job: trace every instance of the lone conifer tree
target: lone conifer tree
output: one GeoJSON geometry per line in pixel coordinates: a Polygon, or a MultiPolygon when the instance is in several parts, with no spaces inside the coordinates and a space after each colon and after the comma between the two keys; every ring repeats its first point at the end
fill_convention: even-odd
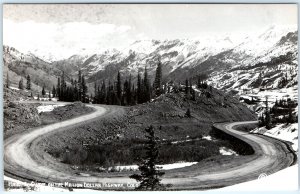
{"type": "Polygon", "coordinates": [[[191,113],[190,108],[188,108],[185,114],[186,117],[191,117],[191,113]]]}
{"type": "Polygon", "coordinates": [[[21,90],[25,89],[24,88],[23,83],[23,78],[21,78],[19,82],[19,87],[17,87],[21,90]]]}
{"type": "Polygon", "coordinates": [[[10,84],[9,75],[8,71],[7,73],[6,86],[6,88],[9,88],[10,84]]]}
{"type": "Polygon", "coordinates": [[[140,183],[136,190],[164,190],[165,186],[160,183],[161,179],[159,178],[164,175],[164,172],[160,171],[158,166],[157,168],[156,164],[158,163],[158,153],[159,155],[158,149],[157,142],[155,138],[153,127],[154,126],[149,126],[151,127],[144,129],[147,133],[146,137],[147,141],[146,154],[139,165],[139,169],[141,172],[141,174],[135,174],[130,176],[130,178],[134,179],[140,183]]]}
{"type": "Polygon", "coordinates": [[[266,97],[266,106],[265,117],[265,121],[266,129],[270,129],[271,127],[271,116],[269,111],[268,102],[268,97],[266,97]]]}
{"type": "Polygon", "coordinates": [[[56,91],[55,86],[53,86],[52,91],[52,97],[56,97],[56,91]]]}
{"type": "Polygon", "coordinates": [[[31,80],[29,75],[28,74],[27,79],[26,88],[27,90],[31,90],[31,80]]]}
{"type": "Polygon", "coordinates": [[[189,84],[188,79],[186,79],[185,84],[185,93],[188,94],[189,92],[189,84]]]}
{"type": "Polygon", "coordinates": [[[43,86],[42,91],[42,95],[45,96],[46,95],[45,86],[43,86]]]}

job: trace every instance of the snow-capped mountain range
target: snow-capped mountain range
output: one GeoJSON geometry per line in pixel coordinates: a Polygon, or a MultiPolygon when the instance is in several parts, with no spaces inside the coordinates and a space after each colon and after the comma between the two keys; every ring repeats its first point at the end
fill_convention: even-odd
{"type": "Polygon", "coordinates": [[[4,46],[4,60],[9,67],[13,67],[16,60],[17,61],[32,63],[44,64],[43,68],[48,65],[54,73],[53,76],[60,75],[59,71],[63,70],[71,77],[76,75],[76,71],[81,68],[87,77],[89,82],[92,83],[96,81],[112,79],[119,70],[124,77],[130,74],[134,77],[146,67],[152,79],[158,60],[162,61],[165,81],[173,80],[182,81],[187,78],[194,79],[200,74],[204,74],[208,75],[210,83],[220,88],[233,89],[243,86],[252,87],[267,87],[270,82],[266,83],[268,79],[272,79],[272,83],[277,83],[277,88],[283,74],[288,72],[288,79],[296,81],[297,75],[298,39],[298,35],[297,27],[291,26],[272,26],[254,34],[246,34],[228,36],[214,37],[203,37],[191,40],[186,39],[164,40],[140,40],[133,43],[127,47],[121,50],[111,49],[101,53],[94,53],[82,55],[76,54],[67,59],[49,62],[40,59],[33,54],[24,54],[20,53],[16,50],[12,51],[10,47],[4,46]],[[263,83],[255,84],[261,78],[263,83]],[[240,84],[233,84],[239,82],[240,84]]]}

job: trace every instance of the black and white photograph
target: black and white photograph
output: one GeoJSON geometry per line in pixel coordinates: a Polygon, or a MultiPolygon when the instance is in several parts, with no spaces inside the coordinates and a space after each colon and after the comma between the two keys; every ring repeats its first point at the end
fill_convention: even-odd
{"type": "Polygon", "coordinates": [[[298,191],[298,4],[242,4],[160,3],[64,4],[3,4],[3,49],[2,53],[3,97],[3,148],[4,188],[6,192],[85,192],[118,191],[298,191]]]}

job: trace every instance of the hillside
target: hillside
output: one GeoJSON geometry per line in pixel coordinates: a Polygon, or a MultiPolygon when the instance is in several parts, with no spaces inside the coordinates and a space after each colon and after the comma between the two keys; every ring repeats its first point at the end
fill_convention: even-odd
{"type": "Polygon", "coordinates": [[[52,101],[42,101],[34,100],[27,91],[23,90],[19,90],[8,88],[4,88],[4,99],[3,103],[4,125],[3,134],[4,132],[4,138],[7,138],[13,135],[21,133],[28,130],[32,130],[38,127],[43,125],[47,125],[69,119],[84,114],[89,113],[93,111],[93,109],[80,102],[76,102],[72,104],[66,104],[62,103],[57,105],[51,105],[52,101]]]}
{"type": "Polygon", "coordinates": [[[52,145],[48,148],[52,150],[61,149],[68,145],[77,145],[83,142],[87,142],[92,145],[106,140],[119,139],[144,138],[144,128],[154,124],[157,136],[161,139],[173,140],[184,139],[188,136],[195,138],[210,135],[211,127],[214,122],[223,122],[249,120],[255,120],[257,116],[237,100],[231,96],[213,88],[206,89],[202,89],[197,92],[196,101],[188,100],[185,96],[184,92],[164,94],[155,100],[151,102],[130,107],[124,107],[124,110],[120,109],[118,113],[107,118],[70,129],[72,133],[68,130],[63,132],[59,132],[45,141],[45,144],[52,145]],[[191,112],[191,117],[185,116],[186,112],[189,107],[191,112]]]}
{"type": "Polygon", "coordinates": [[[8,79],[7,78],[7,71],[8,73],[11,86],[18,87],[18,83],[22,77],[25,85],[26,83],[26,76],[30,74],[32,85],[32,90],[41,92],[42,85],[45,85],[47,90],[51,90],[53,85],[56,85],[57,80],[57,76],[61,76],[61,71],[48,63],[37,57],[32,54],[25,54],[20,52],[14,48],[7,46],[3,46],[3,52],[4,70],[3,74],[4,76],[4,80],[8,79]]]}

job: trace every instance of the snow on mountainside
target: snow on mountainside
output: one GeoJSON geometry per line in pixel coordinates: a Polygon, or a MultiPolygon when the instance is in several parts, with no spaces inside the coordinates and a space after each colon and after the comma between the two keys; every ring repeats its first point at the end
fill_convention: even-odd
{"type": "Polygon", "coordinates": [[[100,71],[105,71],[105,68],[111,65],[121,64],[121,72],[135,74],[146,66],[146,64],[151,73],[155,68],[159,57],[164,65],[164,70],[167,74],[179,68],[191,68],[206,60],[211,56],[227,50],[235,45],[229,37],[224,38],[224,37],[218,39],[213,37],[207,37],[200,40],[191,40],[185,39],[181,40],[177,39],[160,41],[156,40],[143,40],[137,41],[121,51],[114,50],[92,56],[92,58],[87,60],[83,65],[89,75],[92,75],[100,71]]]}
{"type": "MultiPolygon", "coordinates": [[[[297,59],[298,55],[297,46],[298,41],[297,32],[297,28],[292,26],[272,26],[252,34],[247,34],[219,36],[200,37],[192,40],[185,39],[165,40],[138,40],[122,50],[111,49],[101,53],[94,53],[81,55],[77,54],[66,59],[48,63],[31,54],[22,54],[18,52],[7,52],[4,48],[4,61],[8,61],[13,58],[16,61],[20,60],[25,62],[43,64],[41,68],[46,70],[45,66],[51,67],[52,71],[47,72],[56,76],[62,73],[58,71],[65,71],[70,78],[76,76],[78,69],[82,69],[87,78],[89,83],[105,79],[108,80],[116,76],[119,70],[123,76],[133,75],[135,78],[137,73],[143,71],[146,65],[151,80],[152,79],[159,58],[162,63],[162,69],[165,81],[175,80],[182,81],[190,77],[194,82],[199,74],[206,74],[209,78],[209,83],[220,89],[232,89],[237,90],[255,88],[280,88],[289,87],[297,84],[297,59]],[[283,76],[288,79],[288,83],[282,80],[283,76]]],[[[19,74],[21,73],[13,67],[12,69],[19,74]]],[[[35,68],[40,68],[37,64],[35,68]]]]}
{"type": "Polygon", "coordinates": [[[296,29],[292,27],[283,28],[281,27],[272,26],[263,33],[251,38],[234,48],[232,52],[238,54],[239,56],[243,56],[240,61],[231,62],[236,64],[223,71],[215,71],[210,76],[209,82],[216,87],[223,89],[235,89],[239,90],[260,89],[262,88],[267,89],[278,89],[297,85],[298,59],[298,38],[296,29]]]}
{"type": "Polygon", "coordinates": [[[9,57],[5,57],[2,59],[7,60],[7,59],[9,60],[22,61],[27,62],[31,62],[36,60],[41,61],[42,61],[41,59],[37,58],[34,54],[30,53],[25,54],[20,52],[14,48],[12,47],[7,46],[3,46],[3,54],[6,55],[4,54],[8,54],[12,57],[7,58],[9,57]]]}
{"type": "Polygon", "coordinates": [[[234,48],[235,52],[244,54],[251,57],[242,60],[242,63],[247,65],[248,64],[260,62],[266,62],[272,59],[270,58],[272,57],[276,57],[283,53],[287,48],[281,48],[275,45],[281,40],[281,38],[285,36],[290,32],[296,32],[297,28],[292,26],[288,26],[284,27],[280,26],[275,26],[273,25],[265,31],[264,32],[253,37],[249,37],[242,43],[241,44],[234,48]],[[274,53],[274,49],[278,51],[274,53]]]}
{"type": "Polygon", "coordinates": [[[119,69],[124,76],[131,74],[136,75],[138,71],[142,71],[146,65],[150,76],[154,73],[158,59],[159,57],[163,65],[163,73],[167,76],[167,80],[176,79],[183,80],[187,77],[191,77],[196,76],[201,73],[210,74],[210,78],[216,76],[210,73],[217,73],[225,70],[226,72],[237,67],[252,66],[261,62],[267,63],[273,59],[282,55],[287,55],[288,51],[292,53],[294,58],[294,63],[297,64],[296,60],[297,56],[297,31],[296,27],[287,26],[272,26],[259,33],[237,37],[233,36],[217,37],[202,37],[192,40],[183,39],[167,40],[162,41],[158,40],[141,40],[137,41],[120,51],[116,50],[111,50],[101,53],[92,55],[84,62],[82,66],[90,78],[89,81],[92,82],[99,79],[109,79],[109,76],[114,76],[119,69]]]}

